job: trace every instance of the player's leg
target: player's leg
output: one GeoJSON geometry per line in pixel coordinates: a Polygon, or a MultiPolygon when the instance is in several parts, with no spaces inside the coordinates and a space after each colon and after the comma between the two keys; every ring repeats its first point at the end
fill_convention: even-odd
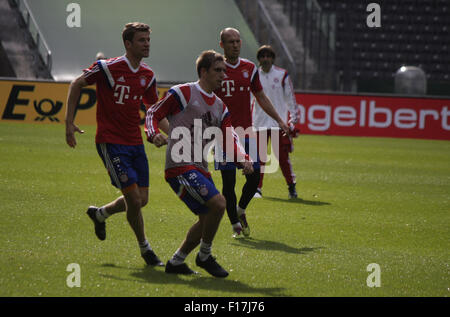
{"type": "MultiPolygon", "coordinates": [[[[257,198],[262,198],[262,189],[263,183],[264,173],[260,171],[260,180],[254,197],[257,198]]],[[[261,171],[264,167],[265,163],[262,162],[261,165],[261,171]]]]}
{"type": "Polygon", "coordinates": [[[148,265],[153,265],[162,266],[163,264],[156,255],[153,250],[147,238],[145,233],[144,222],[141,208],[145,200],[146,194],[148,198],[148,190],[143,190],[135,184],[134,184],[123,190],[123,195],[126,205],[126,217],[129,224],[135,234],[140,249],[141,255],[144,259],[148,265]]]}
{"type": "MultiPolygon", "coordinates": [[[[114,214],[126,211],[126,204],[124,196],[117,197],[117,199],[98,208],[94,206],[90,206],[87,212],[93,215],[91,216],[95,218],[99,225],[98,224],[99,229],[96,231],[99,231],[98,235],[103,241],[106,237],[105,223],[106,219],[114,214]]],[[[148,187],[139,187],[141,194],[141,203],[143,208],[147,204],[148,200],[148,187]]]]}
{"type": "MultiPolygon", "coordinates": [[[[145,151],[144,145],[133,146],[133,159],[132,163],[133,169],[136,173],[137,182],[139,195],[140,195],[140,204],[136,205],[136,207],[140,206],[138,215],[141,220],[142,218],[142,231],[144,231],[144,225],[142,213],[142,208],[147,205],[149,197],[149,167],[147,157],[145,151]]],[[[163,266],[163,264],[153,251],[150,245],[144,232],[145,241],[138,240],[142,256],[148,265],[154,265],[163,266]]],[[[128,207],[127,209],[127,219],[128,217],[128,207]]]]}
{"type": "MultiPolygon", "coordinates": [[[[193,213],[197,215],[200,212],[207,212],[207,208],[201,204],[205,202],[201,197],[200,190],[198,190],[199,182],[197,183],[198,173],[194,170],[178,176],[166,179],[171,188],[193,213]]],[[[197,273],[189,268],[185,262],[186,257],[200,244],[202,233],[202,225],[199,220],[195,223],[194,223],[188,231],[185,238],[180,246],[166,264],[165,271],[166,273],[175,274],[181,274],[188,275],[197,273]]],[[[204,189],[201,193],[205,193],[204,189]]]]}
{"type": "Polygon", "coordinates": [[[146,204],[146,197],[148,197],[148,189],[139,188],[136,184],[129,187],[123,191],[123,195],[126,205],[126,217],[129,224],[135,234],[140,249],[141,255],[148,265],[159,266],[163,266],[163,264],[154,252],[149,242],[145,233],[144,221],[142,213],[142,206],[146,204]]]}
{"type": "Polygon", "coordinates": [[[292,153],[293,147],[292,140],[287,136],[283,136],[279,133],[279,145],[280,143],[279,160],[280,168],[288,186],[289,194],[289,198],[297,198],[296,185],[296,176],[293,170],[293,168],[289,157],[289,153],[292,153]]]}
{"type": "Polygon", "coordinates": [[[246,209],[252,198],[253,198],[257,188],[260,181],[260,169],[255,169],[253,173],[251,174],[245,175],[246,179],[246,181],[243,187],[242,192],[241,198],[240,198],[238,206],[242,209],[246,209]]]}
{"type": "MultiPolygon", "coordinates": [[[[126,205],[125,201],[124,196],[120,196],[115,200],[107,204],[102,207],[108,215],[108,217],[114,214],[127,211],[126,210],[126,205]]],[[[140,192],[141,196],[141,207],[145,207],[147,205],[148,201],[148,187],[139,187],[140,192]]]]}
{"type": "Polygon", "coordinates": [[[201,240],[203,228],[199,219],[188,231],[186,235],[185,239],[182,243],[179,249],[183,254],[187,255],[199,245],[201,240]]]}
{"type": "Polygon", "coordinates": [[[196,170],[192,170],[181,175],[167,180],[173,190],[194,214],[198,215],[199,219],[189,230],[182,244],[170,260],[166,263],[166,272],[177,274],[191,274],[195,273],[184,263],[185,258],[200,244],[200,251],[196,261],[199,266],[206,269],[210,274],[220,277],[224,277],[229,274],[221,268],[210,255],[212,241],[218,228],[226,206],[225,199],[217,190],[212,180],[196,170]],[[206,254],[206,261],[201,261],[200,256],[203,260],[206,254]]]}
{"type": "Polygon", "coordinates": [[[256,192],[260,179],[260,159],[258,153],[256,149],[257,145],[256,143],[256,139],[250,138],[245,138],[245,148],[247,153],[249,154],[253,161],[253,166],[254,172],[251,174],[245,175],[246,181],[243,187],[239,203],[236,208],[238,217],[242,226],[242,231],[245,236],[250,236],[250,228],[246,216],[245,210],[256,192]]]}
{"type": "Polygon", "coordinates": [[[208,213],[199,215],[200,222],[202,226],[202,237],[200,243],[200,249],[196,258],[196,264],[204,269],[213,276],[223,278],[228,276],[228,272],[219,265],[211,254],[212,244],[225,210],[226,202],[224,196],[218,194],[205,203],[208,208],[208,213]]]}
{"type": "Polygon", "coordinates": [[[143,219],[141,209],[141,195],[137,184],[134,184],[123,190],[123,196],[125,201],[126,207],[126,216],[127,220],[134,232],[137,240],[140,245],[144,243],[146,239],[143,219]]]}
{"type": "Polygon", "coordinates": [[[94,222],[96,234],[100,238],[105,238],[105,219],[114,213],[126,211],[128,221],[137,238],[142,255],[147,264],[154,265],[163,265],[154,253],[145,235],[144,224],[141,208],[147,204],[148,198],[148,163],[143,145],[137,146],[127,146],[115,144],[97,144],[97,150],[110,176],[112,185],[121,190],[123,195],[105,206],[103,206],[108,208],[96,208],[94,215],[92,208],[88,209],[88,214],[94,222]]]}
{"type": "Polygon", "coordinates": [[[263,171],[268,155],[268,148],[269,140],[271,136],[271,130],[267,130],[265,131],[258,131],[257,133],[258,147],[258,154],[260,158],[260,178],[258,186],[256,192],[254,196],[256,198],[261,198],[262,196],[262,190],[264,174],[263,171]]]}
{"type": "Polygon", "coordinates": [[[223,186],[222,193],[226,200],[226,208],[227,214],[233,229],[233,232],[237,235],[239,235],[242,229],[237,213],[237,199],[235,191],[236,179],[236,168],[231,169],[221,170],[222,182],[223,186]]]}
{"type": "MultiPolygon", "coordinates": [[[[96,144],[97,151],[103,163],[109,174],[112,185],[119,189],[123,188],[124,184],[121,180],[120,176],[122,172],[121,155],[122,149],[120,145],[101,143],[103,144],[96,144]]],[[[102,207],[90,206],[86,212],[94,223],[96,236],[101,240],[105,240],[106,236],[106,227],[105,220],[114,213],[121,211],[125,211],[126,205],[123,196],[121,196],[114,201],[102,207]],[[108,208],[104,207],[108,206],[108,208]]]]}
{"type": "Polygon", "coordinates": [[[209,211],[205,214],[199,214],[200,224],[201,222],[203,227],[202,234],[202,241],[210,245],[213,241],[226,208],[226,200],[224,196],[219,194],[217,194],[205,203],[205,204],[209,211]]]}
{"type": "Polygon", "coordinates": [[[237,211],[238,218],[242,226],[242,231],[245,236],[250,236],[250,228],[246,216],[246,209],[256,192],[259,183],[260,177],[260,168],[254,170],[253,174],[245,175],[246,181],[242,189],[242,194],[238,205],[236,209],[237,211]]]}
{"type": "MultiPolygon", "coordinates": [[[[225,199],[222,195],[218,194],[205,203],[208,208],[208,212],[199,215],[199,221],[194,224],[189,230],[184,240],[179,249],[182,253],[187,255],[193,250],[203,241],[206,245],[211,245],[219,226],[221,220],[224,213],[226,204],[225,199]]],[[[205,254],[211,254],[206,252],[205,254]]]]}
{"type": "Polygon", "coordinates": [[[186,258],[200,243],[202,232],[202,226],[200,221],[195,222],[188,231],[185,238],[180,246],[166,264],[165,268],[165,272],[171,274],[181,274],[185,275],[196,274],[198,273],[189,268],[185,262],[184,262],[186,258]]]}

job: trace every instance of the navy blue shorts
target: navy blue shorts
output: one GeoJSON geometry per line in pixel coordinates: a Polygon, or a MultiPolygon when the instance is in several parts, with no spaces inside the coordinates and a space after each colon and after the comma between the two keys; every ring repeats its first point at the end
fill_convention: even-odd
{"type": "Polygon", "coordinates": [[[208,207],[204,204],[219,193],[211,177],[208,177],[197,170],[193,169],[176,177],[166,179],[166,180],[177,195],[195,215],[208,213],[208,207]]]}
{"type": "Polygon", "coordinates": [[[136,183],[140,187],[149,187],[149,170],[147,157],[145,151],[144,145],[124,145],[116,144],[102,143],[100,144],[96,144],[97,150],[110,176],[112,185],[122,190],[136,183]]]}
{"type": "MultiPolygon", "coordinates": [[[[253,170],[260,169],[260,160],[257,148],[256,138],[250,138],[246,137],[244,143],[245,152],[250,156],[254,163],[253,164],[253,170]]],[[[215,170],[235,170],[236,168],[241,169],[242,167],[237,165],[233,162],[227,162],[226,159],[226,155],[224,152],[223,157],[223,161],[221,162],[217,162],[217,160],[214,162],[215,170]]]]}

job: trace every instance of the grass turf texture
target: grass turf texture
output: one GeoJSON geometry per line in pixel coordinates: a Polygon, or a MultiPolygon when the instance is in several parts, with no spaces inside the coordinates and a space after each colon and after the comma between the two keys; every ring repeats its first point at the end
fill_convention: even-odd
{"type": "MultiPolygon", "coordinates": [[[[450,279],[449,258],[450,142],[406,139],[337,137],[304,135],[295,140],[295,151],[291,158],[297,177],[298,200],[287,200],[287,187],[280,171],[265,176],[262,199],[253,199],[246,214],[252,231],[251,238],[232,239],[228,217],[224,216],[213,245],[213,253],[231,275],[223,280],[213,278],[195,264],[196,250],[187,257],[187,264],[202,273],[194,277],[166,275],[163,268],[145,268],[134,236],[123,213],[112,216],[107,222],[107,239],[102,242],[95,237],[92,223],[85,213],[88,206],[105,204],[119,196],[119,192],[109,184],[109,179],[94,146],[95,127],[83,127],[87,133],[77,136],[78,146],[74,151],[65,144],[64,125],[32,125],[1,122],[0,127],[0,201],[1,209],[0,244],[0,296],[282,296],[450,296],[450,279]],[[79,263],[81,270],[81,287],[69,288],[66,284],[69,263],[79,263]],[[369,288],[365,282],[370,273],[366,267],[371,263],[379,264],[381,271],[381,287],[369,288]]],[[[146,143],[150,166],[150,201],[143,211],[147,235],[153,248],[165,263],[178,247],[195,217],[176,196],[163,179],[164,151],[146,143]]],[[[212,172],[217,186],[221,190],[220,173],[212,172]]],[[[238,190],[242,187],[244,177],[238,177],[238,190]]]]}

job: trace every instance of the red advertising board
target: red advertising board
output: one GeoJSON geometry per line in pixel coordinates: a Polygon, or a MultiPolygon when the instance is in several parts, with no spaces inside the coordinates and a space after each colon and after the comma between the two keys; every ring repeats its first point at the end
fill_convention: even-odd
{"type": "Polygon", "coordinates": [[[309,134],[343,135],[348,136],[361,136],[394,137],[450,140],[450,99],[421,98],[386,96],[323,94],[297,93],[296,97],[301,119],[299,126],[302,133],[309,134]]]}

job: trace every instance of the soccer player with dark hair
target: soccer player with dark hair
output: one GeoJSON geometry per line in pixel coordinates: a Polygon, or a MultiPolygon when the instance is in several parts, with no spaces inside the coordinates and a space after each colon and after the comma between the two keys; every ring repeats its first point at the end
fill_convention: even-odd
{"type": "Polygon", "coordinates": [[[205,51],[198,57],[196,65],[199,78],[198,82],[178,85],[171,88],[165,98],[147,110],[146,123],[147,139],[158,147],[167,144],[165,174],[166,180],[177,195],[199,219],[189,230],[184,241],[166,265],[165,272],[176,274],[195,274],[184,262],[187,256],[200,244],[200,248],[196,258],[196,264],[215,277],[228,277],[228,272],[219,265],[211,254],[212,243],[225,210],[226,203],[225,199],[216,188],[208,169],[208,163],[205,156],[212,141],[225,144],[224,148],[232,150],[232,159],[243,168],[243,173],[247,175],[253,173],[252,163],[242,147],[231,125],[230,115],[224,102],[213,93],[221,84],[225,74],[225,63],[222,55],[214,51],[205,51]],[[167,117],[170,124],[168,138],[159,132],[157,125],[159,121],[167,117]],[[212,134],[210,139],[205,138],[206,131],[214,130],[220,133],[212,134]],[[189,135],[183,135],[183,131],[189,135]]]}
{"type": "MultiPolygon", "coordinates": [[[[281,135],[278,124],[271,118],[259,107],[255,106],[253,110],[253,126],[257,130],[258,136],[264,135],[267,143],[270,137],[272,140],[272,148],[275,144],[279,145],[279,151],[272,151],[277,157],[284,177],[288,186],[289,196],[290,199],[297,198],[296,183],[296,176],[289,158],[289,153],[293,152],[293,144],[292,137],[298,137],[298,131],[295,127],[299,119],[297,114],[298,110],[293,87],[290,77],[285,69],[275,66],[274,63],[276,56],[274,49],[269,45],[262,45],[257,52],[257,58],[260,65],[258,69],[260,81],[266,94],[269,98],[280,116],[286,121],[290,128],[291,133],[288,135],[281,135]]],[[[258,188],[255,197],[262,197],[262,189],[264,173],[261,172],[258,188]]],[[[265,155],[260,148],[259,152],[261,156],[265,155]]],[[[260,163],[264,164],[265,158],[260,163]]]]}
{"type": "Polygon", "coordinates": [[[140,108],[142,103],[149,105],[156,103],[158,99],[155,76],[151,68],[142,62],[143,57],[149,57],[151,28],[146,24],[135,22],[126,24],[122,34],[123,41],[126,53],[122,56],[105,60],[101,59],[95,62],[77,78],[71,82],[68,94],[66,118],[66,141],[69,146],[74,148],[76,144],[75,132],[84,133],[74,123],[76,108],[80,98],[81,89],[87,85],[96,84],[97,106],[97,130],[95,140],[98,153],[108,171],[112,184],[122,192],[122,196],[100,208],[92,206],[88,208],[87,214],[94,223],[96,236],[101,240],[106,239],[105,221],[108,217],[116,213],[126,211],[127,219],[136,236],[142,256],[147,264],[159,266],[163,265],[152,249],[147,239],[144,228],[144,222],[141,209],[148,203],[149,171],[148,162],[143,143],[140,125],[140,108]]]}
{"type": "MultiPolygon", "coordinates": [[[[225,28],[220,33],[220,45],[223,49],[225,58],[226,72],[222,85],[215,92],[228,106],[231,117],[231,123],[235,129],[240,128],[247,130],[252,127],[251,93],[255,96],[260,106],[268,115],[274,119],[285,133],[288,133],[289,129],[283,120],[279,116],[272,104],[265,94],[261,85],[256,65],[252,62],[246,59],[240,57],[241,44],[242,44],[239,31],[233,28],[225,28]]],[[[238,203],[235,191],[236,179],[236,166],[234,163],[220,164],[216,164],[216,168],[221,171],[223,186],[223,195],[225,196],[227,204],[227,213],[236,237],[242,231],[245,236],[249,236],[250,230],[247,220],[245,211],[256,191],[259,183],[260,173],[260,169],[258,157],[253,157],[255,173],[246,175],[246,181],[242,189],[242,193],[238,203]]],[[[246,151],[251,154],[256,152],[256,136],[246,135],[243,141],[246,151]]]]}

